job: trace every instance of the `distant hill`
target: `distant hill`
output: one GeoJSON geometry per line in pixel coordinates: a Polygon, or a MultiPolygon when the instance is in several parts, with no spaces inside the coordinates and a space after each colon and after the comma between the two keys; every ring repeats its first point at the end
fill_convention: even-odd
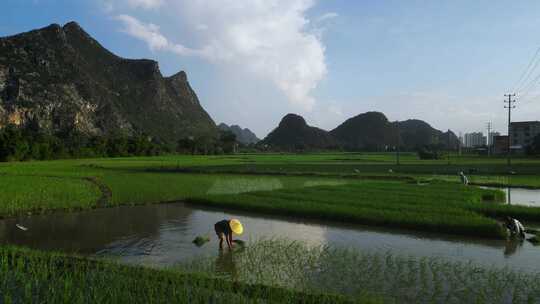
{"type": "Polygon", "coordinates": [[[288,114],[283,118],[278,127],[267,136],[261,143],[284,150],[297,150],[340,149],[351,151],[386,151],[394,149],[399,139],[402,150],[415,151],[425,147],[436,147],[440,149],[446,149],[449,143],[452,149],[457,148],[458,138],[452,131],[443,132],[432,127],[424,121],[413,119],[397,123],[390,122],[384,114],[379,112],[367,112],[348,119],[337,127],[329,132],[314,127],[308,126],[302,117],[294,114],[288,114]],[[399,127],[399,138],[398,135],[398,125],[399,127]]]}
{"type": "Polygon", "coordinates": [[[318,150],[333,149],[337,148],[337,144],[330,134],[326,131],[315,127],[309,126],[306,122],[303,117],[295,114],[288,114],[283,117],[278,127],[271,132],[266,138],[262,140],[259,144],[263,145],[267,145],[270,149],[274,149],[290,151],[299,150],[318,150]]]}
{"type": "Polygon", "coordinates": [[[386,146],[394,144],[395,145],[397,138],[397,132],[393,127],[384,114],[377,112],[367,112],[348,119],[343,123],[331,131],[330,133],[340,144],[345,150],[376,151],[384,151],[386,146]]]}
{"type": "Polygon", "coordinates": [[[399,126],[402,144],[409,149],[417,149],[424,146],[433,145],[438,145],[447,148],[449,143],[454,150],[456,148],[459,140],[457,136],[451,131],[443,132],[434,128],[424,121],[415,119],[408,120],[399,122],[399,126]]]}
{"type": "Polygon", "coordinates": [[[73,21],[63,26],[56,24],[40,29],[0,39],[0,128],[8,124],[14,124],[20,127],[29,127],[50,134],[67,133],[75,130],[88,135],[108,135],[112,133],[121,133],[129,136],[143,134],[167,142],[174,142],[187,136],[217,136],[217,129],[214,122],[200,104],[183,71],[169,77],[163,77],[156,61],[144,59],[127,59],[116,56],[102,46],[73,21]]]}
{"type": "Polygon", "coordinates": [[[250,144],[254,144],[260,141],[260,140],[252,131],[247,128],[242,129],[241,127],[237,125],[233,125],[229,126],[228,125],[224,123],[220,123],[218,126],[219,129],[232,132],[236,136],[236,140],[240,143],[247,145],[250,144]]]}

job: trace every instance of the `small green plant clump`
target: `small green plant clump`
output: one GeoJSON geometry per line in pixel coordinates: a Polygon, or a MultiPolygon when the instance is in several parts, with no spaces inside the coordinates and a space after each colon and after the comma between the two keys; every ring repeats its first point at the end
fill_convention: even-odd
{"type": "Polygon", "coordinates": [[[193,241],[194,244],[199,247],[203,246],[205,244],[210,241],[210,238],[207,236],[197,236],[193,241]]]}

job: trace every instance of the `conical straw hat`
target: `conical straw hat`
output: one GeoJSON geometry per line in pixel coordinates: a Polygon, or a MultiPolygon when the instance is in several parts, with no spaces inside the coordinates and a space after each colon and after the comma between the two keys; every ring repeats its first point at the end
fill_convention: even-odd
{"type": "Polygon", "coordinates": [[[231,229],[235,234],[240,235],[243,233],[243,227],[240,221],[236,219],[232,219],[231,221],[230,219],[229,225],[231,229]]]}

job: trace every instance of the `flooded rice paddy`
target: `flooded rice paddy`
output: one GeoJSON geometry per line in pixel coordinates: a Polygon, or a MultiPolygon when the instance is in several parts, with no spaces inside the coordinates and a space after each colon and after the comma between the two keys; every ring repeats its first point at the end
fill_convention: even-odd
{"type": "Polygon", "coordinates": [[[520,205],[536,207],[540,207],[540,189],[531,189],[511,187],[502,188],[488,187],[481,187],[487,189],[495,189],[505,191],[506,203],[516,205],[520,205]]]}
{"type": "Polygon", "coordinates": [[[213,224],[221,219],[238,218],[244,223],[245,232],[241,239],[248,242],[264,238],[284,237],[295,240],[299,240],[315,245],[328,245],[358,249],[371,252],[392,253],[405,256],[426,257],[440,257],[453,261],[471,261],[482,265],[503,267],[507,266],[512,269],[536,272],[540,271],[540,249],[527,242],[511,242],[496,240],[487,240],[420,233],[393,229],[381,229],[356,225],[345,225],[333,222],[307,221],[284,217],[270,217],[247,213],[227,212],[223,210],[202,208],[181,203],[135,206],[127,206],[93,210],[76,213],[56,213],[0,221],[0,242],[25,246],[38,249],[72,252],[93,256],[112,258],[124,263],[138,264],[156,267],[167,267],[201,256],[218,256],[218,243],[213,230],[213,224]],[[197,235],[210,235],[211,241],[200,248],[191,243],[197,235]],[[26,227],[27,231],[17,228],[16,224],[26,227]]]}

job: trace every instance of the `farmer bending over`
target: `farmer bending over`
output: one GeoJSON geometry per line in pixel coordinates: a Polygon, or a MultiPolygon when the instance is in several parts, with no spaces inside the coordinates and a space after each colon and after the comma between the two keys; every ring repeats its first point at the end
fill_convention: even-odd
{"type": "Polygon", "coordinates": [[[231,249],[233,245],[233,241],[232,236],[233,233],[239,235],[243,234],[243,227],[239,220],[235,219],[225,220],[220,221],[215,224],[215,231],[220,241],[219,245],[220,249],[223,249],[223,239],[225,238],[229,249],[231,249]]]}
{"type": "Polygon", "coordinates": [[[525,229],[523,225],[516,219],[510,218],[512,217],[507,216],[505,220],[506,227],[510,232],[511,236],[514,237],[525,238],[525,229]]]}

